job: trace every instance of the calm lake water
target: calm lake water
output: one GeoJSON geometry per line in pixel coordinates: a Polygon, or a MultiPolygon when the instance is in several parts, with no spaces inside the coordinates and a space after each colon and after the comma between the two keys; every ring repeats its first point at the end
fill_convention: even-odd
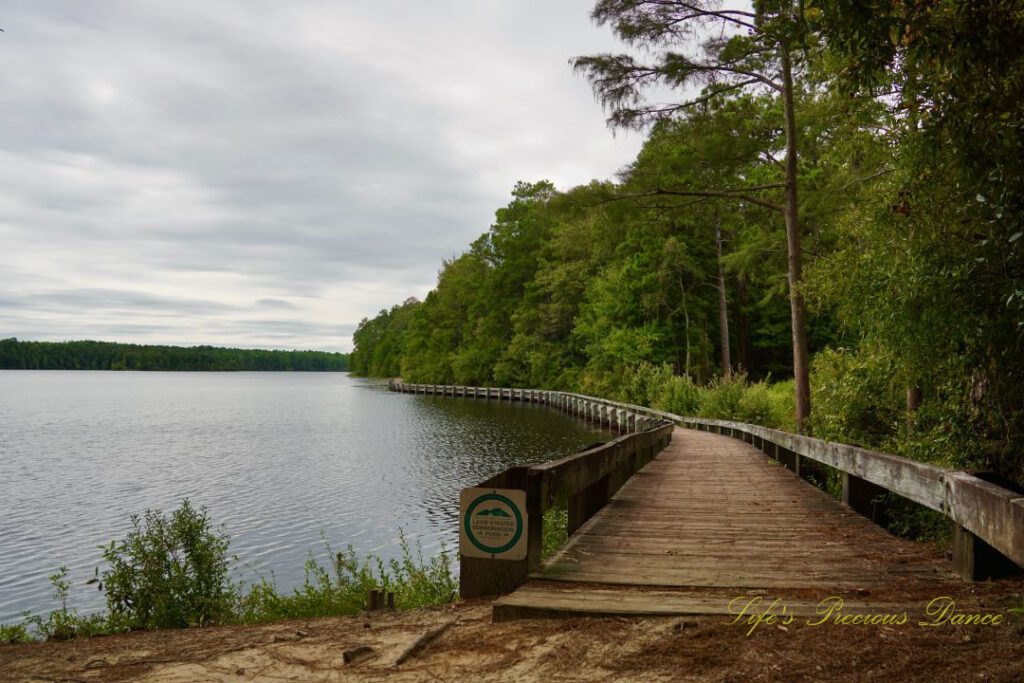
{"type": "Polygon", "coordinates": [[[101,564],[99,546],[123,537],[130,528],[130,515],[152,508],[170,512],[185,498],[207,507],[212,520],[232,536],[231,552],[240,558],[239,578],[274,577],[280,589],[302,583],[304,562],[311,554],[325,556],[324,538],[338,551],[351,543],[358,555],[396,556],[400,529],[430,557],[443,545],[458,551],[458,491],[514,464],[559,458],[589,443],[610,438],[579,421],[539,406],[391,393],[380,380],[365,380],[338,373],[190,373],[71,371],[0,371],[0,623],[19,622],[23,611],[44,612],[56,607],[47,577],[64,564],[73,583],[71,605],[84,612],[103,607],[103,595],[84,583],[101,564]]]}

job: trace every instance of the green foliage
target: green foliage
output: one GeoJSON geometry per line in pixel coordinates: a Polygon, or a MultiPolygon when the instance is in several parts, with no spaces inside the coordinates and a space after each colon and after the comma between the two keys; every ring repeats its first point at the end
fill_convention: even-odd
{"type": "Polygon", "coordinates": [[[593,12],[627,42],[646,47],[649,72],[636,56],[602,55],[574,60],[612,113],[612,125],[653,126],[640,154],[616,179],[556,192],[549,183],[519,184],[493,226],[462,255],[444,264],[435,289],[422,305],[367,321],[354,353],[366,357],[385,347],[390,375],[397,365],[408,381],[476,383],[568,390],[696,414],[794,429],[792,383],[760,384],[766,377],[792,377],[792,338],[786,239],[778,210],[784,203],[782,99],[755,74],[777,76],[782,55],[792,57],[800,149],[797,172],[804,279],[798,290],[810,304],[807,332],[812,360],[812,434],[959,468],[990,471],[1024,484],[1024,140],[1020,123],[1024,118],[1024,16],[1013,2],[948,0],[925,3],[831,0],[761,3],[747,32],[734,24],[747,14],[709,11],[709,6],[601,0],[593,12]],[[708,84],[705,90],[677,109],[645,100],[647,85],[708,84]],[[721,381],[722,318],[727,319],[731,363],[749,378],[721,381]],[[706,37],[689,56],[677,54],[678,36],[699,27],[706,37]],[[917,410],[907,410],[907,389],[923,397],[917,410]],[[721,265],[726,303],[721,310],[716,285],[721,265]],[[708,32],[709,24],[733,26],[708,32]]]}
{"type": "Polygon", "coordinates": [[[692,416],[699,413],[701,401],[701,392],[688,375],[672,375],[664,380],[651,406],[657,409],[683,416],[692,416]]]}
{"type": "Polygon", "coordinates": [[[0,644],[13,644],[31,642],[33,639],[25,625],[21,624],[12,625],[0,624],[0,644]]]}
{"type": "Polygon", "coordinates": [[[281,351],[222,348],[208,346],[184,347],[128,344],[92,341],[40,342],[21,341],[12,338],[0,340],[0,369],[134,370],[187,371],[343,371],[348,369],[348,354],[313,351],[281,351]]]}
{"type": "Polygon", "coordinates": [[[449,602],[457,595],[458,586],[451,569],[453,560],[445,550],[428,561],[424,560],[420,547],[413,553],[403,533],[400,538],[401,557],[387,564],[372,556],[360,562],[350,546],[346,552],[334,553],[326,543],[327,556],[332,560],[327,568],[312,556],[305,565],[306,576],[303,585],[289,593],[279,593],[271,581],[262,580],[254,585],[240,602],[237,618],[241,623],[256,623],[284,619],[354,614],[363,609],[370,589],[379,589],[395,593],[396,608],[405,609],[449,602]]]}
{"type": "Polygon", "coordinates": [[[108,610],[112,616],[124,619],[129,628],[138,629],[189,627],[224,621],[231,613],[233,593],[228,577],[229,559],[227,553],[230,537],[212,532],[205,508],[195,510],[186,498],[179,509],[167,516],[157,510],[147,510],[142,518],[132,516],[132,529],[124,540],[103,549],[103,557],[110,567],[102,573],[101,585],[106,594],[108,610]]]}
{"type": "Polygon", "coordinates": [[[940,549],[947,550],[952,538],[954,523],[944,514],[924,507],[889,492],[882,502],[883,508],[890,519],[888,527],[892,533],[899,536],[933,544],[940,549]]]}
{"type": "Polygon", "coordinates": [[[386,563],[371,554],[360,562],[351,548],[335,554],[325,542],[329,566],[312,557],[306,563],[304,584],[288,593],[280,593],[271,581],[263,579],[248,587],[231,582],[227,576],[229,536],[213,532],[204,508],[194,509],[187,499],[169,516],[153,510],[132,518],[133,529],[123,541],[103,547],[103,556],[110,567],[87,583],[97,583],[106,594],[108,611],[82,617],[66,606],[71,585],[65,566],[49,578],[60,606],[45,616],[26,614],[23,625],[0,625],[0,643],[26,642],[37,639],[67,639],[135,630],[262,622],[288,618],[308,618],[358,613],[364,606],[369,589],[381,589],[395,593],[396,607],[404,609],[449,602],[457,595],[458,584],[452,569],[453,559],[443,547],[437,556],[425,559],[418,544],[415,553],[400,532],[401,557],[386,563]]]}
{"type": "Polygon", "coordinates": [[[812,362],[812,380],[814,412],[811,421],[812,433],[818,438],[875,448],[889,436],[900,413],[898,399],[890,385],[892,366],[883,359],[855,353],[845,349],[829,349],[818,353],[812,362]]]}
{"type": "Polygon", "coordinates": [[[740,421],[741,409],[741,401],[746,391],[746,377],[741,374],[735,374],[728,378],[715,378],[702,393],[700,416],[729,420],[735,420],[740,421]]]}
{"type": "Polygon", "coordinates": [[[559,550],[567,539],[568,516],[566,507],[553,507],[545,511],[543,516],[542,547],[542,560],[546,560],[559,550]]]}
{"type": "MultiPolygon", "coordinates": [[[[61,566],[57,572],[49,577],[50,582],[54,589],[53,598],[60,602],[60,608],[52,611],[45,617],[26,613],[26,624],[42,638],[55,640],[65,640],[77,637],[87,637],[119,630],[106,615],[97,615],[79,616],[75,610],[69,610],[67,604],[70,588],[67,567],[61,566]]],[[[25,624],[9,628],[11,636],[30,640],[31,636],[25,624]]]]}

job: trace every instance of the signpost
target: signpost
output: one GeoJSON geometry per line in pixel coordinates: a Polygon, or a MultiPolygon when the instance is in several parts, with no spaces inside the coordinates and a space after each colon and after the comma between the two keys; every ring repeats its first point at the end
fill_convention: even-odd
{"type": "Polygon", "coordinates": [[[528,520],[525,491],[513,489],[479,488],[465,488],[460,493],[460,554],[464,557],[471,557],[495,560],[521,561],[526,559],[528,550],[528,520]]]}

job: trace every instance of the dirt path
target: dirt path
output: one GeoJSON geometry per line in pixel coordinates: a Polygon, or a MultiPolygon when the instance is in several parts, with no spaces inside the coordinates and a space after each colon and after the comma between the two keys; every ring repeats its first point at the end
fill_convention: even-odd
{"type": "MultiPolygon", "coordinates": [[[[0,680],[27,681],[339,681],[343,680],[446,681],[656,681],[701,680],[750,681],[832,680],[1024,680],[1024,619],[1008,613],[1006,622],[996,626],[963,625],[919,626],[914,616],[904,625],[808,625],[806,618],[783,624],[762,624],[747,636],[748,626],[730,623],[729,617],[604,618],[553,620],[527,620],[491,624],[490,602],[477,600],[444,607],[397,613],[379,612],[360,616],[284,622],[250,627],[227,627],[129,634],[75,641],[0,647],[0,680]],[[454,624],[401,665],[394,665],[398,656],[423,634],[457,618],[454,624]],[[345,653],[361,647],[373,649],[346,665],[345,653]]],[[[959,611],[995,613],[1020,604],[1024,581],[966,585],[953,595],[959,611]]],[[[919,595],[921,609],[935,595],[919,595]]]]}

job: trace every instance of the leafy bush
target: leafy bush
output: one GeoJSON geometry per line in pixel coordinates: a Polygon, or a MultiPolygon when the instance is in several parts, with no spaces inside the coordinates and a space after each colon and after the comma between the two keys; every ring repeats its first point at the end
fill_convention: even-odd
{"type": "MultiPolygon", "coordinates": [[[[75,610],[68,610],[67,603],[70,587],[67,567],[61,566],[57,572],[48,578],[54,589],[53,598],[61,603],[60,609],[51,611],[45,618],[26,613],[26,624],[32,626],[35,632],[47,639],[58,640],[65,640],[81,636],[89,636],[112,631],[107,615],[92,615],[84,617],[79,616],[75,610]]],[[[26,625],[8,627],[10,636],[27,640],[31,639],[26,625]]],[[[0,642],[6,642],[6,636],[0,642]]]]}
{"type": "Polygon", "coordinates": [[[395,592],[397,608],[405,609],[450,602],[458,595],[458,583],[451,569],[452,559],[447,550],[442,546],[440,554],[425,561],[418,543],[414,558],[404,534],[400,532],[401,559],[389,562],[390,574],[382,574],[384,588],[395,592]]]}
{"type": "Polygon", "coordinates": [[[660,388],[653,403],[654,408],[682,416],[692,416],[697,414],[700,409],[701,398],[700,391],[687,374],[683,376],[671,376],[660,388]]]}
{"type": "Polygon", "coordinates": [[[344,615],[357,612],[362,608],[369,590],[380,588],[379,582],[374,575],[369,559],[360,565],[354,556],[354,552],[350,547],[347,553],[334,553],[327,547],[332,560],[330,568],[325,567],[312,557],[306,562],[304,583],[290,593],[279,593],[273,583],[264,579],[251,587],[247,595],[240,601],[237,619],[243,623],[257,623],[283,619],[344,615]],[[334,571],[333,578],[330,569],[334,571]]]}
{"type": "Polygon", "coordinates": [[[729,378],[715,378],[701,393],[701,401],[700,416],[703,417],[727,420],[738,420],[740,412],[740,402],[745,392],[746,386],[746,375],[742,373],[735,373],[729,378]]]}
{"type": "Polygon", "coordinates": [[[673,378],[673,372],[670,364],[654,365],[647,362],[643,362],[633,368],[631,372],[627,372],[623,382],[624,386],[620,393],[625,401],[632,404],[652,407],[663,390],[673,378]]]}
{"type": "Polygon", "coordinates": [[[205,508],[195,510],[187,499],[168,517],[158,510],[146,510],[144,517],[132,516],[132,530],[121,544],[113,542],[103,550],[103,557],[111,567],[102,573],[101,587],[106,593],[108,610],[113,618],[123,618],[129,628],[168,628],[198,626],[226,620],[231,614],[234,595],[228,576],[229,564],[227,553],[230,537],[212,532],[205,508]]]}
{"type": "Polygon", "coordinates": [[[815,355],[811,365],[813,410],[809,422],[813,434],[818,438],[876,448],[895,432],[894,428],[903,414],[899,401],[890,384],[893,373],[892,365],[883,359],[863,353],[855,353],[842,349],[826,349],[815,355]]]}

